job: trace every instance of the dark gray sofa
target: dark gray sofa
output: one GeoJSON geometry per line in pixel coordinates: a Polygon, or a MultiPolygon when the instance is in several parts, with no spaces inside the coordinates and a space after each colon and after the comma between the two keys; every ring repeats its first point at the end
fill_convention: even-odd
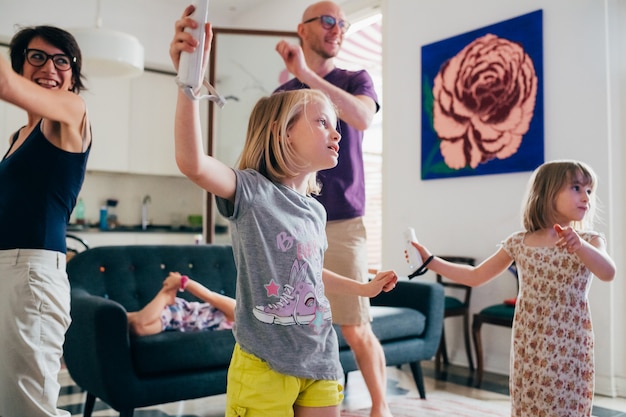
{"type": "MultiPolygon", "coordinates": [[[[91,416],[97,397],[119,412],[121,417],[132,417],[134,408],[225,393],[227,369],[235,341],[231,331],[187,333],[167,332],[152,336],[134,337],[129,335],[126,312],[139,310],[155,296],[168,272],[177,271],[190,276],[212,290],[235,297],[236,272],[231,247],[219,245],[139,245],[135,246],[113,246],[93,248],[79,254],[68,263],[67,268],[72,290],[72,323],[66,335],[64,357],[69,373],[78,386],[87,391],[84,416],[91,416]]],[[[423,398],[424,394],[419,361],[432,358],[437,350],[443,319],[443,289],[439,284],[403,280],[394,291],[380,295],[372,300],[374,316],[373,327],[383,346],[389,366],[410,363],[423,398]]],[[[340,334],[340,357],[346,373],[357,369],[353,356],[340,334]]],[[[193,301],[193,296],[186,292],[179,295],[193,301]]]]}

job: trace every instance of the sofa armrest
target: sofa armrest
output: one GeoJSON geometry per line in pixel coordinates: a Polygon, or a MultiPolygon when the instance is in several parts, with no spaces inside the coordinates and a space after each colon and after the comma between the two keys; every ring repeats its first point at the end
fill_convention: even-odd
{"type": "Polygon", "coordinates": [[[77,384],[88,391],[105,392],[110,390],[131,392],[130,387],[136,379],[133,369],[126,311],[119,303],[102,297],[91,295],[83,289],[73,289],[71,295],[71,310],[72,322],[66,334],[64,349],[64,359],[71,376],[77,384]],[[115,385],[110,383],[116,381],[115,385]]]}
{"type": "Polygon", "coordinates": [[[386,306],[412,308],[419,311],[424,314],[427,320],[423,337],[427,346],[426,350],[432,357],[436,352],[439,345],[443,324],[444,314],[444,290],[442,285],[436,282],[422,281],[413,281],[403,280],[398,282],[395,289],[386,293],[384,292],[371,299],[371,306],[386,306]]]}

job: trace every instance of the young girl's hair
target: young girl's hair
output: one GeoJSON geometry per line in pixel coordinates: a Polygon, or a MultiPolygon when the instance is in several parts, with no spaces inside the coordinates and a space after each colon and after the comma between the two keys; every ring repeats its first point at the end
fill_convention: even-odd
{"type": "MultiPolygon", "coordinates": [[[[282,91],[260,99],[253,109],[249,121],[246,140],[238,165],[239,169],[253,169],[258,171],[273,182],[280,182],[281,179],[293,177],[299,174],[309,164],[300,156],[296,155],[286,138],[289,130],[299,119],[305,115],[306,106],[315,103],[323,104],[336,111],[335,107],[327,96],[319,90],[307,89],[282,91]]],[[[318,182],[316,172],[309,176],[307,195],[320,193],[321,186],[318,182]]]]}
{"type": "Polygon", "coordinates": [[[559,192],[566,186],[571,186],[575,181],[582,180],[580,185],[591,187],[589,198],[589,210],[581,221],[574,222],[573,227],[577,230],[591,230],[595,219],[597,198],[595,192],[597,181],[596,175],[590,167],[582,162],[571,160],[558,160],[545,163],[536,169],[530,179],[525,206],[523,210],[523,227],[530,232],[552,227],[556,220],[556,198],[559,192]]]}

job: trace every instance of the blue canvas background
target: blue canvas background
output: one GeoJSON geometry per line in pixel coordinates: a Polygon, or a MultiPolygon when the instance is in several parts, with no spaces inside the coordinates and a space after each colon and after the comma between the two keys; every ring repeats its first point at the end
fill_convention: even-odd
{"type": "Polygon", "coordinates": [[[430,44],[422,46],[422,135],[421,176],[423,180],[454,177],[532,171],[544,162],[544,122],[543,89],[543,56],[542,9],[527,14],[430,44]],[[532,60],[538,80],[536,102],[533,116],[528,132],[524,135],[518,151],[507,159],[493,159],[473,169],[469,166],[458,170],[451,169],[445,164],[439,148],[439,139],[433,127],[433,96],[432,91],[434,80],[442,65],[475,39],[489,33],[519,43],[532,60]]]}

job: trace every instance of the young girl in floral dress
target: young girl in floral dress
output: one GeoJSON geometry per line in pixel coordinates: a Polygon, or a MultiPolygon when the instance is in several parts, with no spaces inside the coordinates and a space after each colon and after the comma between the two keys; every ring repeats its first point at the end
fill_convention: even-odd
{"type": "Polygon", "coordinates": [[[536,170],[531,179],[523,215],[524,230],[513,234],[506,239],[498,251],[476,267],[453,264],[433,256],[422,244],[413,243],[424,259],[431,259],[427,266],[435,272],[466,285],[478,286],[499,275],[515,262],[518,270],[520,285],[513,326],[510,385],[512,408],[511,415],[515,417],[550,417],[591,416],[594,387],[594,342],[588,296],[593,274],[603,281],[613,281],[616,266],[605,250],[605,237],[591,229],[594,218],[597,177],[590,167],[579,161],[554,161],[545,163],[536,170]]]}

